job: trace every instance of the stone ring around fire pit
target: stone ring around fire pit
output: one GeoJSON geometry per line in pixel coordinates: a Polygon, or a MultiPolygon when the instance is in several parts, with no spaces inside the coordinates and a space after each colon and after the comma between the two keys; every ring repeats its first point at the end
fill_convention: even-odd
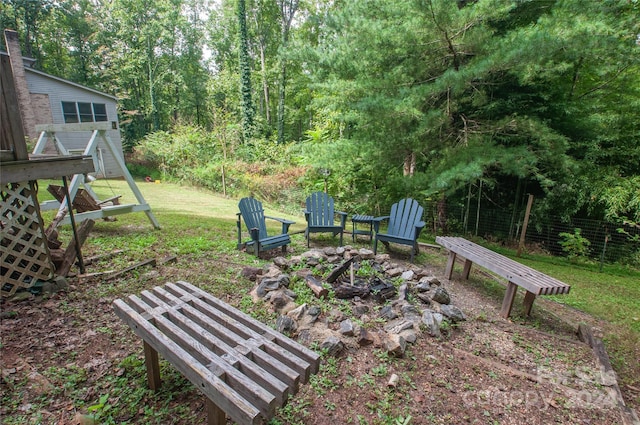
{"type": "Polygon", "coordinates": [[[413,343],[423,331],[433,337],[440,337],[445,324],[455,324],[466,319],[464,313],[458,308],[451,304],[451,296],[431,270],[413,265],[404,266],[391,262],[388,254],[374,255],[372,250],[346,247],[314,249],[288,259],[276,257],[271,264],[262,269],[254,268],[243,268],[243,275],[257,283],[252,292],[255,302],[268,302],[272,310],[279,314],[276,325],[278,331],[288,334],[304,344],[309,345],[315,343],[332,355],[337,355],[345,348],[352,349],[371,344],[385,348],[391,355],[403,356],[407,343],[413,343]],[[330,297],[332,293],[337,298],[350,302],[351,316],[336,308],[324,312],[321,306],[328,306],[320,299],[330,297]],[[297,304],[296,285],[306,285],[318,299],[317,305],[297,304]]]}

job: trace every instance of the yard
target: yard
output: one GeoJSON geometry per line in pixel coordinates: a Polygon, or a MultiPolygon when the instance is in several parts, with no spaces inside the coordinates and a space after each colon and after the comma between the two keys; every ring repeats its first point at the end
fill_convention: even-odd
{"type": "MultiPolygon", "coordinates": [[[[377,344],[347,348],[337,356],[323,356],[320,372],[292,398],[270,424],[438,424],[465,423],[476,424],[621,423],[620,412],[602,381],[592,350],[576,338],[577,323],[586,322],[606,342],[627,406],[640,408],[639,273],[611,268],[601,272],[530,254],[521,261],[573,285],[569,295],[535,301],[532,318],[518,317],[519,302],[510,321],[498,316],[504,287],[488,274],[475,269],[469,282],[458,281],[459,271],[443,283],[468,320],[444,329],[440,339],[422,333],[401,358],[392,356],[377,344]],[[396,385],[387,385],[393,373],[399,377],[396,385]]],[[[88,278],[70,277],[67,288],[49,296],[29,295],[2,303],[1,345],[2,371],[0,413],[3,424],[115,424],[193,424],[205,422],[205,402],[196,389],[167,363],[162,363],[164,386],[157,394],[147,389],[141,341],[113,314],[112,301],[167,282],[184,280],[202,288],[265,323],[274,326],[277,316],[266,304],[254,301],[249,294],[255,285],[240,273],[247,266],[260,267],[271,262],[272,257],[258,261],[253,255],[236,250],[236,223],[237,201],[209,193],[162,182],[138,184],[163,229],[155,231],[143,213],[119,216],[117,222],[97,222],[82,250],[86,259],[117,251],[116,255],[99,259],[87,266],[88,278]],[[101,272],[122,270],[145,259],[157,259],[157,266],[137,269],[114,280],[101,272]]],[[[292,286],[302,299],[317,303],[329,324],[335,315],[351,315],[349,300],[318,300],[310,297],[303,284],[292,286]]],[[[442,278],[446,256],[445,251],[426,247],[416,259],[417,266],[442,278]]],[[[98,181],[93,187],[101,197],[130,196],[123,181],[98,181]]],[[[288,216],[294,221],[291,251],[298,255],[307,250],[302,231],[305,227],[303,216],[288,216]]],[[[312,247],[337,246],[337,239],[313,235],[312,247]]],[[[383,325],[373,312],[368,319],[358,318],[364,327],[375,331],[383,325]]],[[[407,268],[408,254],[400,248],[391,253],[391,260],[407,268]]],[[[353,245],[367,248],[364,238],[353,245]]],[[[283,215],[267,208],[270,215],[283,215]]],[[[71,238],[68,229],[61,238],[71,238]]]]}

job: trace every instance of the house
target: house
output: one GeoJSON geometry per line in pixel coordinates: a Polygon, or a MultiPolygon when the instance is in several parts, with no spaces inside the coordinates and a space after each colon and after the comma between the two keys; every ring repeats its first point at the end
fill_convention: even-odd
{"type": "MultiPolygon", "coordinates": [[[[117,113],[117,97],[99,91],[43,72],[33,68],[34,60],[22,57],[18,37],[15,31],[5,30],[5,39],[8,53],[0,52],[9,57],[21,116],[26,137],[34,142],[41,136],[36,127],[44,124],[109,123],[108,135],[117,151],[123,159],[121,138],[117,113]]],[[[108,148],[100,141],[96,150],[94,161],[96,165],[96,177],[119,178],[124,174],[108,148]]],[[[92,135],[92,131],[58,131],[54,134],[69,154],[82,154],[92,135]]],[[[52,139],[48,140],[43,151],[46,154],[58,154],[52,139]]]]}

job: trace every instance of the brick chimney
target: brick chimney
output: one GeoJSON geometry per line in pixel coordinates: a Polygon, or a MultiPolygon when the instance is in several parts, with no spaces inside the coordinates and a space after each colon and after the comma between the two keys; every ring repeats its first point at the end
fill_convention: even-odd
{"type": "Polygon", "coordinates": [[[35,129],[36,119],[32,105],[31,97],[25,75],[23,60],[17,32],[12,30],[5,29],[4,33],[7,50],[9,56],[14,79],[14,83],[15,87],[25,135],[32,139],[37,139],[38,135],[35,129]]]}

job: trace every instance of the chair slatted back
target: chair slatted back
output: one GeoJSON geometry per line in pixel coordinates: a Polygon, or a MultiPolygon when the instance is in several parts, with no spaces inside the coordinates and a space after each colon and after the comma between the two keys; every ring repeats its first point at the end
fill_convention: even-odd
{"type": "Polygon", "coordinates": [[[259,230],[259,239],[263,239],[268,237],[265,221],[264,210],[261,202],[251,197],[241,198],[238,206],[248,231],[255,228],[259,230]]]}
{"type": "Polygon", "coordinates": [[[422,221],[424,210],[418,203],[416,200],[409,198],[401,200],[397,203],[392,205],[388,227],[387,234],[409,239],[414,238],[416,223],[422,221]]]}
{"type": "Polygon", "coordinates": [[[319,191],[311,194],[306,200],[306,209],[309,213],[308,222],[309,226],[334,226],[334,201],[332,197],[323,192],[319,191]]]}

